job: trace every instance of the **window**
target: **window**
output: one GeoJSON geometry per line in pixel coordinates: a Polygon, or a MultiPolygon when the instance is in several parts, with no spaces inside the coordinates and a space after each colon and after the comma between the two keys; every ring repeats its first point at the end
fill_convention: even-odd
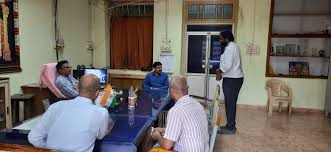
{"type": "Polygon", "coordinates": [[[232,19],[233,11],[233,5],[231,4],[189,4],[188,9],[188,18],[189,20],[202,19],[232,19]]]}
{"type": "Polygon", "coordinates": [[[150,4],[146,4],[142,5],[124,5],[117,7],[112,10],[112,16],[119,16],[123,17],[128,16],[153,16],[154,10],[154,6],[150,4]]]}
{"type": "Polygon", "coordinates": [[[225,23],[231,23],[236,22],[237,6],[238,3],[237,0],[221,0],[217,1],[201,0],[186,0],[185,4],[184,5],[184,9],[185,19],[189,22],[209,22],[213,21],[225,23]]]}

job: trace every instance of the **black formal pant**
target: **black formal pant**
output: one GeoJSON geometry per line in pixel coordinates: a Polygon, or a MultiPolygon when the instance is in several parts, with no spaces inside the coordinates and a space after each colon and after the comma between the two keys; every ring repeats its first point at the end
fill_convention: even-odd
{"type": "Polygon", "coordinates": [[[223,82],[222,86],[224,95],[225,105],[226,114],[227,120],[226,128],[232,130],[235,128],[236,123],[235,118],[236,120],[236,105],[238,97],[241,87],[243,83],[244,78],[223,78],[223,82]]]}

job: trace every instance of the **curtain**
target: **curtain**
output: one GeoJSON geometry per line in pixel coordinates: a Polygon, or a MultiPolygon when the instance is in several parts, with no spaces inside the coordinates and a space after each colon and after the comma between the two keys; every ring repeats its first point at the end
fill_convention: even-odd
{"type": "Polygon", "coordinates": [[[117,17],[112,19],[111,24],[111,53],[110,51],[111,57],[111,68],[115,68],[120,69],[122,68],[127,69],[136,69],[147,68],[151,66],[152,62],[153,40],[153,17],[117,17]]]}

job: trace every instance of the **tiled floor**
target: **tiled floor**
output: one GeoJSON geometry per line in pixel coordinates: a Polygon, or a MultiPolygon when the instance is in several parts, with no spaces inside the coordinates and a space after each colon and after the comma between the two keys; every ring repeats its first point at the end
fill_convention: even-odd
{"type": "MultiPolygon", "coordinates": [[[[268,118],[265,112],[260,110],[244,108],[239,108],[237,111],[237,133],[234,135],[217,135],[214,151],[217,152],[331,152],[331,117],[327,117],[317,114],[313,114],[293,113],[292,116],[288,116],[285,112],[279,113],[274,111],[272,117],[268,118]]],[[[221,122],[225,123],[225,113],[221,122]]]]}

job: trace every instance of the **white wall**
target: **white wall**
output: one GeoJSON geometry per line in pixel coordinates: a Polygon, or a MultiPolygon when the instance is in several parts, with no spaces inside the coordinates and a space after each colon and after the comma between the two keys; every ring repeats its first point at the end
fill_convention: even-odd
{"type": "MultiPolygon", "coordinates": [[[[10,77],[10,86],[11,94],[18,93],[21,91],[20,86],[26,84],[38,82],[39,78],[41,65],[45,63],[56,62],[55,52],[53,48],[53,12],[52,1],[48,0],[19,0],[18,4],[19,8],[19,25],[20,31],[19,35],[20,39],[21,52],[20,57],[22,72],[9,74],[1,74],[0,77],[10,77]]],[[[85,47],[88,39],[87,34],[87,14],[88,7],[87,0],[59,0],[59,8],[62,12],[59,18],[60,22],[61,32],[65,40],[65,47],[64,54],[65,58],[71,62],[71,65],[76,66],[77,63],[86,65],[90,64],[90,58],[86,51],[85,47]]]]}
{"type": "Polygon", "coordinates": [[[65,45],[62,56],[61,55],[62,59],[67,59],[74,68],[78,64],[80,65],[83,64],[86,66],[90,66],[92,58],[91,53],[87,48],[89,39],[89,31],[88,26],[89,22],[88,18],[89,14],[89,7],[88,0],[59,0],[59,8],[58,12],[59,18],[59,26],[60,32],[63,37],[65,45]]]}
{"type": "Polygon", "coordinates": [[[109,67],[110,63],[110,48],[109,29],[110,31],[109,25],[108,14],[108,10],[106,6],[99,3],[96,5],[92,5],[91,9],[92,15],[92,21],[91,19],[93,35],[92,33],[92,35],[95,46],[93,62],[94,62],[95,67],[101,68],[105,67],[109,67]]]}
{"type": "Polygon", "coordinates": [[[166,27],[165,16],[166,1],[168,1],[168,28],[168,39],[171,40],[172,52],[175,58],[174,64],[175,68],[174,74],[180,74],[181,70],[181,64],[182,54],[181,56],[182,47],[181,42],[182,44],[182,22],[183,24],[182,15],[183,1],[181,0],[159,0],[154,2],[154,26],[153,33],[153,61],[157,61],[159,60],[160,50],[162,44],[162,40],[165,38],[166,34],[166,27]]]}

